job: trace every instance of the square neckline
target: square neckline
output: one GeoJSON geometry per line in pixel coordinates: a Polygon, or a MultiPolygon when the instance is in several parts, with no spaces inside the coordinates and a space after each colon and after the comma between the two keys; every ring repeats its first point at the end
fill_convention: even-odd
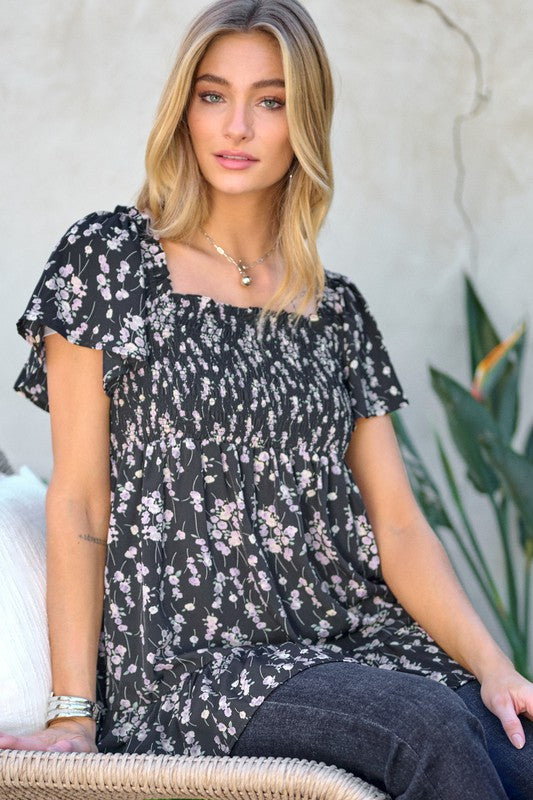
{"type": "MultiPolygon", "coordinates": [[[[190,293],[178,292],[173,288],[165,251],[158,236],[149,229],[151,217],[133,205],[132,207],[139,215],[147,220],[148,224],[145,232],[157,247],[157,254],[161,269],[167,288],[168,294],[177,299],[185,299],[199,303],[203,306],[211,305],[237,312],[243,313],[260,312],[265,306],[242,306],[218,300],[208,295],[197,293],[190,293]]],[[[309,315],[301,315],[301,319],[311,323],[315,323],[320,320],[322,312],[324,308],[325,292],[324,292],[314,312],[309,315]]],[[[282,309],[279,315],[289,318],[296,318],[296,312],[282,309]]],[[[324,268],[325,287],[329,285],[327,272],[324,268]]]]}

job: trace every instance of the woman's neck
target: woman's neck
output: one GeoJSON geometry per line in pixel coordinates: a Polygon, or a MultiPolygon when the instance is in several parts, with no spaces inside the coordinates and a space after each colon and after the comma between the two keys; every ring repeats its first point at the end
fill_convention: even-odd
{"type": "MultiPolygon", "coordinates": [[[[261,257],[274,246],[275,235],[271,202],[266,202],[263,193],[249,193],[245,195],[233,195],[213,196],[211,204],[211,213],[203,228],[217,245],[221,246],[228,254],[237,260],[241,259],[245,263],[249,263],[261,257]]],[[[213,247],[200,231],[199,235],[203,240],[204,249],[213,247]]]]}

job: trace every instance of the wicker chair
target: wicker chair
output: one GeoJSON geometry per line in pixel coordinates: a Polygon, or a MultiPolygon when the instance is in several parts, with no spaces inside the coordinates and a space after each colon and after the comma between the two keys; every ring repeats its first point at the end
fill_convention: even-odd
{"type": "MultiPolygon", "coordinates": [[[[337,767],[300,759],[268,757],[192,756],[171,755],[59,753],[0,749],[0,797],[4,800],[60,800],[65,797],[80,800],[147,800],[168,798],[214,800],[389,800],[389,796],[364,781],[337,767]]],[[[11,475],[14,471],[4,454],[0,450],[0,473],[11,475]]]]}
{"type": "Polygon", "coordinates": [[[37,752],[5,750],[0,752],[0,796],[6,800],[104,800],[150,800],[156,798],[198,798],[205,800],[390,800],[389,796],[341,769],[312,761],[275,757],[184,756],[131,754],[127,755],[37,752]]]}

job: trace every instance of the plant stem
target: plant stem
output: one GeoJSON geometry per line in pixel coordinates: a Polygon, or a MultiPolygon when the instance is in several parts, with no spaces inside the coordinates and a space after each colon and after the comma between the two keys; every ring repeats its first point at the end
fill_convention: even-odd
{"type": "Polygon", "coordinates": [[[524,621],[524,638],[525,660],[526,666],[529,667],[529,655],[530,633],[529,619],[530,617],[530,603],[531,597],[530,593],[531,589],[531,569],[533,557],[533,543],[530,542],[531,546],[526,547],[526,555],[524,575],[524,609],[523,613],[524,621]]]}
{"type": "Polygon", "coordinates": [[[437,446],[445,474],[450,490],[453,499],[478,560],[494,598],[495,603],[499,611],[505,611],[503,602],[500,596],[495,582],[491,574],[480,547],[475,533],[465,510],[461,495],[447,456],[441,441],[437,435],[437,446]]]}
{"type": "Polygon", "coordinates": [[[514,661],[520,658],[520,654],[523,652],[522,638],[513,620],[509,620],[509,615],[497,593],[496,598],[492,593],[479,572],[470,552],[468,550],[463,541],[461,536],[454,527],[451,525],[446,529],[450,531],[479,585],[508,641],[512,651],[514,661]]]}
{"type": "Polygon", "coordinates": [[[489,497],[497,518],[499,531],[502,544],[507,581],[509,602],[509,612],[516,629],[520,630],[520,621],[518,617],[518,606],[516,582],[509,540],[508,525],[507,502],[507,498],[503,496],[500,504],[496,499],[492,493],[489,497]]]}

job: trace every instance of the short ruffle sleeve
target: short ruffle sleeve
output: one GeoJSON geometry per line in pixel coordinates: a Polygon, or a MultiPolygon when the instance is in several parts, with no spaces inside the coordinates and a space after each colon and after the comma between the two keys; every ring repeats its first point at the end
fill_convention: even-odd
{"type": "Polygon", "coordinates": [[[344,352],[344,368],[343,377],[348,388],[354,425],[359,417],[380,416],[408,405],[409,401],[405,395],[389,356],[380,331],[363,295],[349,278],[343,276],[344,307],[343,312],[344,352]]]}
{"type": "Polygon", "coordinates": [[[71,343],[103,351],[103,370],[102,383],[105,392],[110,396],[119,378],[133,365],[147,360],[149,351],[145,322],[145,278],[138,230],[134,219],[119,205],[112,211],[95,211],[78,220],[69,227],[52,251],[22,315],[16,322],[17,331],[33,347],[13,387],[45,411],[49,411],[44,340],[46,326],[64,336],[71,343]]]}

